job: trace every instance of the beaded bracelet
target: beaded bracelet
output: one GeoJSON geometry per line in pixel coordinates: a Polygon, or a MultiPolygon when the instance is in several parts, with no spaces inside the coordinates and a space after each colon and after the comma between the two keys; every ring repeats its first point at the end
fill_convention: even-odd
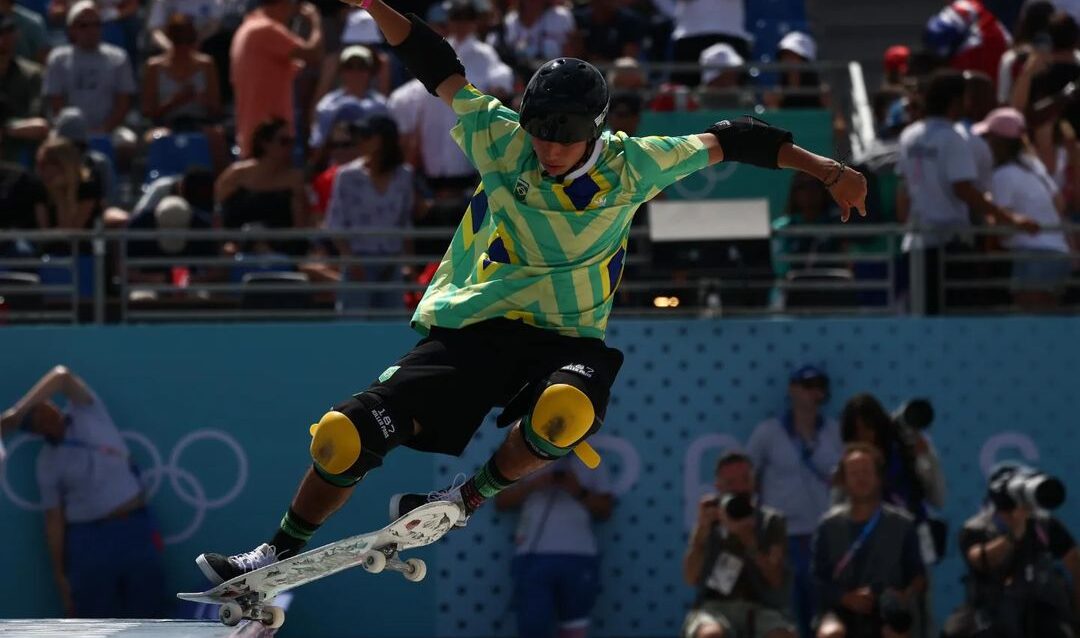
{"type": "Polygon", "coordinates": [[[846,164],[843,160],[838,163],[838,169],[836,173],[831,180],[829,180],[824,184],[826,188],[830,188],[837,184],[839,181],[846,168],[846,164]]]}

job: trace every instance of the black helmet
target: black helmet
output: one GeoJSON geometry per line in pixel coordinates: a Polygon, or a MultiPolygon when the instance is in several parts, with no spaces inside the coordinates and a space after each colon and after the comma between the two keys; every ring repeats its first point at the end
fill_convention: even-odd
{"type": "Polygon", "coordinates": [[[558,58],[542,65],[528,82],[522,101],[520,115],[520,122],[523,128],[534,137],[547,141],[570,143],[596,139],[603,130],[609,106],[609,91],[604,77],[597,68],[585,61],[574,58],[558,58]]]}

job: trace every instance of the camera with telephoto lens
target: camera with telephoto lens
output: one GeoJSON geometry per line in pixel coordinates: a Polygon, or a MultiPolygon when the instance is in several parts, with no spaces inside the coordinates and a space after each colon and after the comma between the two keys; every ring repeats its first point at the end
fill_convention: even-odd
{"type": "Polygon", "coordinates": [[[720,500],[720,506],[723,507],[726,515],[731,520],[741,520],[753,515],[754,511],[753,501],[749,495],[733,493],[722,496],[720,500]]]}
{"type": "Polygon", "coordinates": [[[1001,469],[993,474],[989,484],[988,495],[995,508],[1001,511],[1010,511],[1018,506],[1025,506],[1032,509],[1054,510],[1058,508],[1065,502],[1066,490],[1064,483],[1059,479],[1050,475],[1025,466],[1014,466],[1001,469]]]}
{"type": "Polygon", "coordinates": [[[901,405],[892,415],[892,419],[902,432],[917,432],[927,430],[934,420],[934,410],[929,400],[924,398],[912,398],[901,405]]]}

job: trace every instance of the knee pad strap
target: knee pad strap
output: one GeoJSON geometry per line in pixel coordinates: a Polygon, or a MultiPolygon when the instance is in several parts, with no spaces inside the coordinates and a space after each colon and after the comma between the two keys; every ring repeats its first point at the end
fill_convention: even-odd
{"type": "Polygon", "coordinates": [[[583,391],[584,379],[561,371],[552,376],[548,384],[538,395],[532,409],[521,421],[521,429],[525,444],[539,458],[554,460],[574,451],[587,466],[595,469],[600,460],[594,449],[583,440],[598,429],[601,423],[597,417],[594,405],[588,395],[583,391]]]}

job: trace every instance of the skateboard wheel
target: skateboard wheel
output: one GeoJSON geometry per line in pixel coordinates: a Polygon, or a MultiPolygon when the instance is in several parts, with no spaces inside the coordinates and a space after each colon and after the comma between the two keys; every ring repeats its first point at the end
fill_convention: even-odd
{"type": "Polygon", "coordinates": [[[221,604],[219,611],[219,618],[224,625],[232,627],[238,624],[243,618],[243,609],[239,604],[232,602],[221,604]]]}
{"type": "Polygon", "coordinates": [[[402,572],[407,581],[418,582],[424,579],[426,575],[426,564],[422,559],[416,558],[411,558],[405,561],[406,566],[410,568],[410,570],[402,572]]]}
{"type": "Polygon", "coordinates": [[[364,569],[370,573],[380,573],[385,569],[386,563],[386,556],[382,553],[378,551],[369,551],[364,554],[362,564],[364,569]]]}
{"type": "Polygon", "coordinates": [[[272,629],[277,629],[281,627],[285,620],[285,611],[282,607],[272,606],[265,609],[268,614],[264,615],[263,624],[272,629]]]}

